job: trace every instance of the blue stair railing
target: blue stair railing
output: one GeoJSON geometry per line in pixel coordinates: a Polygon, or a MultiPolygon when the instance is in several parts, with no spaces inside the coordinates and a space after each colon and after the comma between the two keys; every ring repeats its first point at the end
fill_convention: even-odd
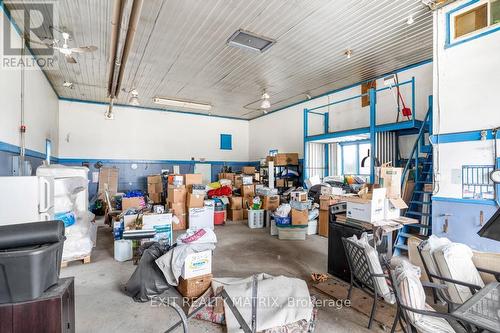
{"type": "Polygon", "coordinates": [[[405,225],[398,233],[394,246],[394,255],[402,255],[408,252],[408,238],[415,236],[421,238],[425,238],[431,234],[432,230],[432,181],[433,163],[432,146],[426,143],[425,133],[432,134],[432,95],[429,99],[429,108],[419,130],[418,136],[408,159],[403,170],[402,177],[402,181],[404,182],[409,172],[413,172],[414,188],[404,216],[417,220],[417,223],[405,225]]]}

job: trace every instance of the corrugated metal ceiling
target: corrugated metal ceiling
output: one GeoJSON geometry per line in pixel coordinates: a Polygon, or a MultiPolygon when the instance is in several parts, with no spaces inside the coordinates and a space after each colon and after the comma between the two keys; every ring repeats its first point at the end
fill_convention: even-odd
{"type": "MultiPolygon", "coordinates": [[[[159,108],[151,99],[156,96],[185,99],[213,104],[212,114],[250,119],[263,114],[258,108],[260,96],[265,88],[271,96],[272,110],[303,100],[306,93],[314,96],[389,72],[428,59],[432,58],[432,13],[417,0],[226,0],[145,0],[132,51],[126,67],[122,88],[126,90],[138,89],[141,106],[159,108]],[[225,41],[238,29],[243,29],[278,41],[266,53],[258,54],[228,46],[225,41]],[[349,61],[343,53],[349,48],[354,52],[349,61]],[[416,22],[409,26],[406,22],[409,15],[413,15],[416,22]]],[[[96,45],[99,49],[91,54],[78,55],[78,64],[59,63],[59,70],[45,71],[60,97],[107,102],[107,67],[113,2],[109,0],[60,0],[56,2],[59,20],[58,25],[72,34],[74,45],[96,45]],[[74,89],[63,88],[62,83],[66,80],[74,83],[74,89]]],[[[126,104],[129,96],[122,92],[117,103],[126,104]]]]}

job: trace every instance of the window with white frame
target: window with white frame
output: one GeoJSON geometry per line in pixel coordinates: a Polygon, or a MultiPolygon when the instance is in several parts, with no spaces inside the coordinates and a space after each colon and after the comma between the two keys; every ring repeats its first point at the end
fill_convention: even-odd
{"type": "Polygon", "coordinates": [[[370,166],[371,160],[370,158],[366,159],[364,166],[362,162],[365,157],[368,156],[368,152],[370,148],[370,142],[366,140],[359,141],[347,142],[339,143],[339,148],[337,151],[337,157],[338,169],[342,175],[370,175],[370,166]]]}
{"type": "Polygon", "coordinates": [[[490,27],[500,24],[500,0],[480,0],[453,13],[450,18],[450,36],[452,41],[459,41],[470,37],[490,27]]]}

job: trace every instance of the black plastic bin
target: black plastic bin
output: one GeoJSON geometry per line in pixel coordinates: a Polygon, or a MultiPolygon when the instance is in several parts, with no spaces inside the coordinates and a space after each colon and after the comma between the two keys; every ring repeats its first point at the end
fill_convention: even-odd
{"type": "Polygon", "coordinates": [[[48,221],[4,226],[0,226],[0,303],[11,303],[34,300],[50,287],[58,282],[64,241],[64,224],[60,221],[48,221]]]}

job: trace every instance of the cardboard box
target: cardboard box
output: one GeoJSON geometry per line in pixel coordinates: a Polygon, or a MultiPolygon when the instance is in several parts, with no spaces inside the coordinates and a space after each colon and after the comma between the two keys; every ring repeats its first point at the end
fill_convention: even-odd
{"type": "Polygon", "coordinates": [[[276,179],[276,187],[285,187],[285,179],[276,179]]]}
{"type": "Polygon", "coordinates": [[[387,167],[376,167],[375,170],[375,184],[379,184],[381,188],[382,187],[387,189],[386,197],[390,198],[397,198],[401,197],[401,184],[403,168],[387,167]]]}
{"type": "Polygon", "coordinates": [[[239,196],[232,196],[234,197],[230,197],[229,200],[230,204],[229,205],[230,209],[237,210],[242,209],[243,207],[243,197],[239,196]]]}
{"type": "Polygon", "coordinates": [[[175,216],[177,217],[178,221],[178,223],[173,222],[173,230],[175,231],[180,230],[184,230],[188,228],[187,213],[183,212],[184,213],[176,213],[175,216]]]}
{"type": "Polygon", "coordinates": [[[290,198],[294,201],[305,202],[307,201],[308,197],[307,191],[292,191],[290,194],[290,198]]]}
{"type": "Polygon", "coordinates": [[[407,205],[402,198],[387,198],[385,199],[384,208],[384,219],[388,220],[392,219],[396,219],[400,217],[401,215],[401,210],[409,207],[407,205]]]}
{"type": "Polygon", "coordinates": [[[349,198],[347,202],[347,213],[346,211],[347,218],[365,222],[373,222],[385,219],[384,218],[384,209],[386,193],[386,189],[384,188],[373,189],[371,195],[371,199],[367,199],[352,197],[349,198]]]}
{"type": "Polygon", "coordinates": [[[329,234],[329,211],[325,210],[320,210],[319,219],[318,234],[324,237],[329,237],[328,232],[329,234]]]}
{"type": "Polygon", "coordinates": [[[190,229],[195,229],[207,228],[214,229],[214,206],[205,206],[202,208],[188,208],[189,214],[189,225],[190,229]]]}
{"type": "Polygon", "coordinates": [[[143,208],[145,203],[143,197],[139,197],[125,198],[126,197],[122,198],[122,210],[124,211],[131,208],[143,208]]]}
{"type": "Polygon", "coordinates": [[[204,206],[204,202],[205,196],[203,195],[199,195],[191,193],[188,193],[187,195],[186,206],[188,208],[200,208],[204,206]]]}
{"type": "Polygon", "coordinates": [[[161,192],[159,193],[148,193],[148,196],[155,204],[163,202],[162,201],[162,194],[161,192]]]}
{"type": "Polygon", "coordinates": [[[254,196],[255,194],[255,186],[253,185],[243,185],[241,188],[241,192],[242,196],[246,197],[247,196],[254,196]]]}
{"type": "Polygon", "coordinates": [[[182,268],[181,275],[182,278],[187,279],[193,278],[213,273],[212,272],[212,250],[207,250],[205,251],[189,254],[184,261],[184,264],[182,268]]]}
{"type": "Polygon", "coordinates": [[[256,170],[256,168],[252,166],[244,166],[242,169],[242,173],[246,175],[251,175],[253,176],[255,174],[256,170]]]}
{"type": "Polygon", "coordinates": [[[233,173],[219,173],[219,180],[222,179],[226,179],[231,180],[232,183],[236,182],[235,181],[235,174],[233,173]]]}
{"type": "Polygon", "coordinates": [[[118,190],[118,186],[119,172],[117,168],[111,167],[113,168],[107,167],[102,167],[99,169],[98,186],[98,191],[99,195],[104,195],[106,188],[111,196],[115,195],[118,190]]]}
{"type": "Polygon", "coordinates": [[[241,175],[235,175],[234,179],[234,183],[233,184],[235,188],[240,188],[243,184],[243,176],[241,175]]]}
{"type": "Polygon", "coordinates": [[[168,187],[168,192],[167,198],[168,202],[178,203],[179,202],[184,202],[186,201],[186,197],[187,191],[185,186],[183,185],[176,187],[172,185],[168,187]]]}
{"type": "Polygon", "coordinates": [[[231,221],[240,221],[244,219],[243,210],[244,209],[228,209],[227,212],[227,218],[231,221]]]}
{"type": "Polygon", "coordinates": [[[201,174],[184,174],[184,186],[185,184],[186,188],[189,188],[189,185],[200,184],[204,183],[203,182],[203,175],[201,174]]]}
{"type": "Polygon", "coordinates": [[[297,165],[298,165],[298,153],[279,153],[274,156],[274,161],[276,166],[297,165]]]}
{"type": "Polygon", "coordinates": [[[320,198],[320,210],[329,210],[329,208],[330,206],[339,202],[339,200],[333,196],[329,195],[321,195],[320,198]]]}
{"type": "Polygon", "coordinates": [[[252,185],[253,183],[253,176],[251,176],[244,175],[242,176],[241,177],[243,186],[244,185],[252,185]]]}
{"type": "Polygon", "coordinates": [[[291,214],[292,218],[292,225],[308,225],[308,210],[300,211],[301,210],[292,209],[291,214]]]}
{"type": "Polygon", "coordinates": [[[172,219],[173,215],[170,213],[166,213],[168,214],[144,214],[142,217],[143,230],[153,230],[154,226],[171,225],[172,225],[172,219]]]}
{"type": "Polygon", "coordinates": [[[272,211],[274,211],[279,207],[280,203],[280,199],[279,195],[273,195],[269,196],[265,196],[261,197],[263,203],[262,208],[262,209],[272,211]]]}
{"type": "Polygon", "coordinates": [[[184,179],[183,175],[182,175],[173,174],[168,176],[168,184],[170,185],[179,186],[184,185],[184,179]]]}
{"type": "Polygon", "coordinates": [[[179,283],[177,289],[182,296],[188,298],[196,298],[204,294],[211,286],[212,278],[212,273],[207,275],[201,276],[189,279],[184,279],[180,276],[179,283]]]}
{"type": "Polygon", "coordinates": [[[248,211],[247,209],[243,209],[243,219],[246,220],[248,219],[248,211]]]}
{"type": "Polygon", "coordinates": [[[181,202],[174,203],[170,202],[168,203],[168,207],[174,214],[182,214],[186,212],[186,207],[185,203],[181,202]]]}

